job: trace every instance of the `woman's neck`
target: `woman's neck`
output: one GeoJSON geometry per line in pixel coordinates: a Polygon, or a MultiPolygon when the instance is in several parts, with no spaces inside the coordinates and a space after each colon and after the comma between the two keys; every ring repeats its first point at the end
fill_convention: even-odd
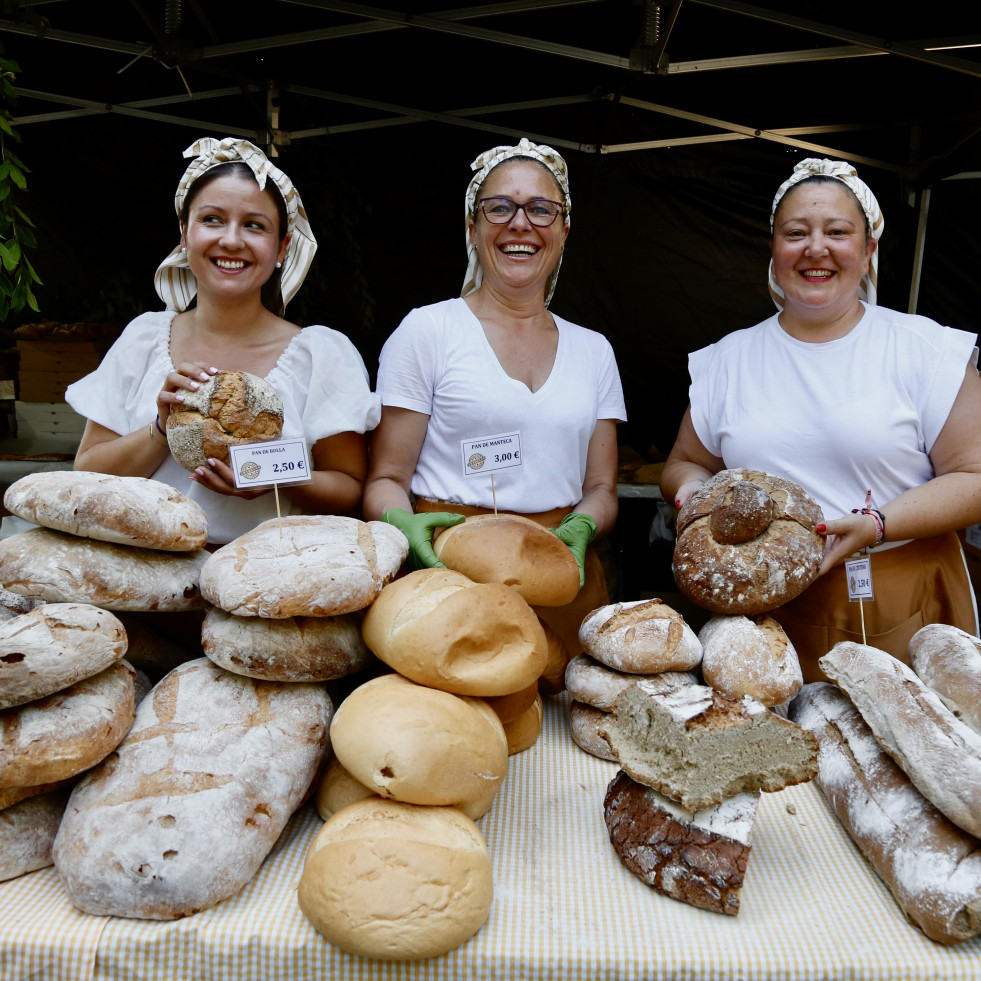
{"type": "Polygon", "coordinates": [[[833,312],[813,312],[785,307],[778,315],[778,321],[783,331],[798,340],[811,343],[823,343],[842,338],[852,331],[864,317],[865,307],[856,296],[854,302],[845,309],[833,312]]]}
{"type": "Polygon", "coordinates": [[[480,320],[486,320],[519,327],[541,328],[554,329],[554,323],[544,303],[544,294],[539,290],[526,294],[518,295],[497,293],[485,284],[464,298],[472,313],[480,320]]]}

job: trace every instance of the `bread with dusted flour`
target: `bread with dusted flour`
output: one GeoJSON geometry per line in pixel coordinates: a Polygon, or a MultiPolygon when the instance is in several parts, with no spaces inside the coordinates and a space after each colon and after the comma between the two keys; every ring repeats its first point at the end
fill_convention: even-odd
{"type": "Polygon", "coordinates": [[[0,810],[0,881],[5,881],[52,864],[52,847],[68,798],[68,790],[49,792],[28,798],[10,807],[0,810]]]}
{"type": "Polygon", "coordinates": [[[912,637],[909,646],[910,663],[919,678],[934,690],[943,702],[959,719],[981,734],[981,640],[961,629],[947,624],[931,624],[923,627],[912,637]]]}

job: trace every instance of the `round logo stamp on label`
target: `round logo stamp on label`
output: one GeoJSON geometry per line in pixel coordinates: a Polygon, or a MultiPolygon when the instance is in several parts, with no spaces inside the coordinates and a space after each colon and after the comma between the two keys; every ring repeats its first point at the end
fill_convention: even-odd
{"type": "Polygon", "coordinates": [[[482,454],[478,453],[473,453],[468,459],[467,463],[469,469],[476,470],[480,470],[486,461],[486,457],[482,454]]]}
{"type": "Polygon", "coordinates": [[[261,472],[261,467],[253,461],[250,460],[243,463],[239,471],[240,478],[248,479],[255,479],[261,472]]]}

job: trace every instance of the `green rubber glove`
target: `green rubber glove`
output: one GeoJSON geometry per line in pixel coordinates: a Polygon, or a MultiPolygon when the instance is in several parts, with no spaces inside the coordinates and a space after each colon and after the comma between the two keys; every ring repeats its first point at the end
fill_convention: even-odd
{"type": "Polygon", "coordinates": [[[406,562],[411,570],[426,568],[447,568],[444,564],[436,558],[432,547],[433,529],[437,527],[449,527],[465,521],[464,515],[445,512],[411,513],[399,508],[390,508],[383,513],[381,520],[398,528],[406,537],[409,543],[409,554],[406,562]]]}
{"type": "Polygon", "coordinates": [[[597,529],[596,523],[592,517],[583,513],[572,512],[565,517],[557,528],[549,529],[570,548],[580,570],[580,588],[584,585],[585,577],[585,570],[584,566],[586,550],[596,535],[597,529]]]}

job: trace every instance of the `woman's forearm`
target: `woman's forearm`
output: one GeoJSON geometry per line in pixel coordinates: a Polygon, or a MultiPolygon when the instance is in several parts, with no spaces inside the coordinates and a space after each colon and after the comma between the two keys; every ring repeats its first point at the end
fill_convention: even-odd
{"type": "Polygon", "coordinates": [[[151,477],[171,453],[165,436],[155,429],[153,423],[140,427],[133,432],[125,435],[115,434],[100,427],[100,436],[109,433],[108,438],[93,439],[91,432],[93,424],[89,422],[75,458],[73,469],[125,476],[151,477]]]}

